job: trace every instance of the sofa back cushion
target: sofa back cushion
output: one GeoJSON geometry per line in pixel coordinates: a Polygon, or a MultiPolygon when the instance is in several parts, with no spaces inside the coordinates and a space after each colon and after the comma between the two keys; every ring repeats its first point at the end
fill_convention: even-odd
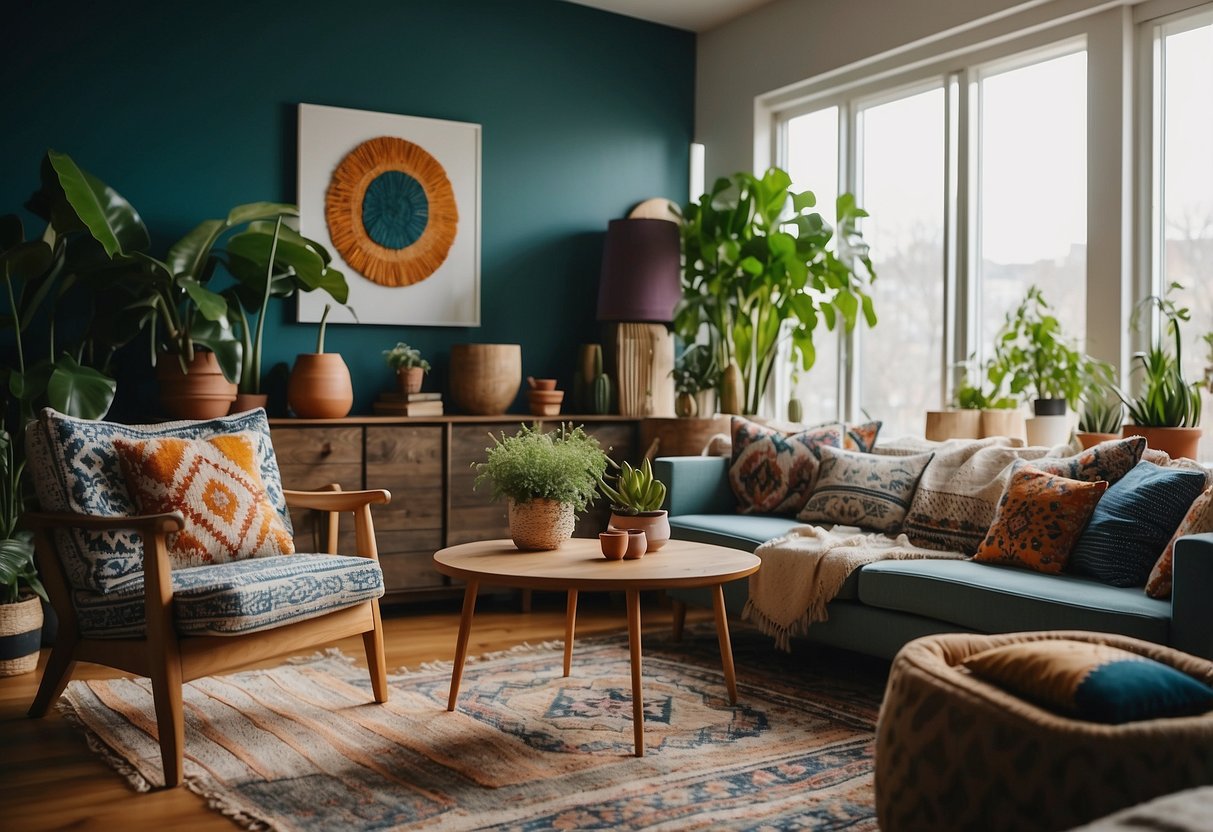
{"type": "MultiPolygon", "coordinates": [[[[196,440],[246,431],[254,437],[258,471],[267,497],[289,533],[291,526],[265,412],[260,409],[210,420],[139,425],[128,425],[74,418],[47,408],[27,428],[28,465],[40,507],[47,511],[63,511],[106,516],[133,516],[139,510],[125,483],[114,442],[118,438],[136,441],[169,436],[196,440]]],[[[76,589],[106,593],[141,578],[143,571],[143,549],[139,535],[128,531],[96,533],[73,529],[55,531],[55,544],[70,584],[76,589]]]]}
{"type": "Polygon", "coordinates": [[[853,525],[890,533],[899,532],[920,478],[932,457],[932,453],[901,457],[876,455],[822,447],[820,451],[821,461],[817,482],[812,494],[797,518],[803,522],[853,525]]]}
{"type": "Polygon", "coordinates": [[[738,502],[738,510],[742,513],[762,513],[794,515],[803,507],[815,483],[819,462],[819,450],[821,446],[842,447],[842,426],[834,424],[789,435],[735,415],[731,421],[732,457],[729,469],[729,481],[738,502]]]}
{"type": "Polygon", "coordinates": [[[185,528],[167,537],[168,554],[175,569],[231,562],[249,557],[294,554],[293,540],[266,494],[257,462],[253,435],[247,432],[195,440],[167,437],[142,440],[115,439],[115,445],[126,484],[142,515],[180,511],[185,519],[185,528]]]}

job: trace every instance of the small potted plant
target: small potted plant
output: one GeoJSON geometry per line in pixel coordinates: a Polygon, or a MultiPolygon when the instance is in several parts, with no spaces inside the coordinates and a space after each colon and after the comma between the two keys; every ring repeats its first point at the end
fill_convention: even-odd
{"type": "Polygon", "coordinates": [[[701,392],[715,388],[719,382],[721,373],[709,346],[697,344],[686,349],[677,360],[671,374],[676,388],[675,414],[680,417],[693,417],[699,414],[699,405],[697,397],[701,392]]]}
{"type": "Polygon", "coordinates": [[[995,338],[995,353],[989,371],[991,381],[997,388],[1006,379],[1012,397],[1030,392],[1034,395],[1032,412],[1039,417],[1064,415],[1068,405],[1075,407],[1084,389],[1086,358],[1063,336],[1060,323],[1038,287],[1031,286],[1021,304],[1006,316],[1003,326],[995,338]]]}
{"type": "Polygon", "coordinates": [[[287,395],[289,406],[297,417],[322,419],[341,418],[348,414],[353,404],[353,388],[349,371],[340,353],[326,353],[324,349],[327,321],[332,305],[326,304],[319,326],[316,352],[311,354],[299,354],[289,376],[287,395]]]}
{"type": "Polygon", "coordinates": [[[620,468],[613,487],[603,479],[599,479],[599,490],[611,502],[612,512],[609,528],[620,530],[642,529],[646,534],[649,552],[658,551],[671,537],[667,511],[661,508],[665,500],[667,490],[665,484],[654,478],[650,460],[646,457],[639,468],[635,468],[625,461],[620,468]]]}
{"type": "MultiPolygon", "coordinates": [[[[1190,319],[1189,309],[1179,306],[1166,296],[1151,295],[1140,303],[1134,311],[1132,325],[1138,328],[1143,311],[1157,310],[1165,322],[1150,348],[1133,356],[1136,368],[1142,372],[1138,396],[1130,397],[1117,388],[1117,394],[1125,404],[1133,424],[1123,426],[1124,435],[1144,435],[1149,447],[1164,451],[1174,458],[1196,458],[1201,434],[1200,421],[1202,405],[1200,382],[1187,383],[1182,368],[1182,345],[1180,323],[1190,319]],[[1174,353],[1167,350],[1164,340],[1169,335],[1174,341],[1174,353]]],[[[1183,288],[1178,284],[1172,283],[1167,292],[1183,288]]]]}
{"type": "Polygon", "coordinates": [[[0,430],[0,641],[6,648],[0,660],[0,678],[33,671],[37,665],[43,620],[42,601],[46,600],[46,594],[38,578],[34,563],[32,534],[16,529],[22,512],[21,479],[23,466],[16,461],[12,440],[7,431],[0,430]]]}
{"type": "Polygon", "coordinates": [[[1124,406],[1120,399],[1103,388],[1094,388],[1083,398],[1076,436],[1083,449],[1089,448],[1101,442],[1119,438],[1122,430],[1124,411],[1124,406]]]}
{"type": "Polygon", "coordinates": [[[478,472],[474,485],[491,484],[493,499],[508,499],[510,536],[520,550],[555,550],[571,537],[577,512],[584,511],[595,499],[598,484],[606,470],[608,460],[597,439],[585,433],[582,427],[562,424],[558,430],[544,434],[535,426],[524,426],[512,436],[493,436],[494,445],[486,449],[486,461],[474,464],[478,472]]]}
{"type": "Polygon", "coordinates": [[[430,363],[421,357],[420,351],[403,342],[399,342],[392,348],[383,352],[385,363],[396,372],[402,394],[410,394],[420,392],[424,375],[430,371],[431,367],[430,363]]]}

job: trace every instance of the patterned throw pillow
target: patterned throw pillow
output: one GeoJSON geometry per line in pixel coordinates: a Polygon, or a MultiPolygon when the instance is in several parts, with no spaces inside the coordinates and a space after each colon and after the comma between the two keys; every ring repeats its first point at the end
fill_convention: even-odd
{"type": "Polygon", "coordinates": [[[878,436],[883,423],[879,421],[871,421],[856,425],[844,425],[843,448],[847,450],[856,451],[869,454],[874,452],[878,436]]]}
{"type": "MultiPolygon", "coordinates": [[[[266,494],[289,532],[291,526],[266,415],[262,409],[204,421],[182,421],[145,425],[129,425],[73,418],[46,408],[27,428],[28,466],[41,509],[48,511],[66,511],[107,516],[130,516],[139,512],[127,489],[114,447],[115,439],[139,440],[167,436],[200,439],[240,432],[249,432],[255,437],[258,463],[266,494]]],[[[54,537],[70,583],[76,589],[106,593],[141,578],[143,569],[142,544],[137,534],[128,531],[97,533],[78,530],[58,530],[54,537]]]]}
{"type": "Polygon", "coordinates": [[[1143,461],[1107,490],[1071,555],[1070,571],[1116,587],[1143,586],[1166,546],[1196,498],[1205,487],[1205,475],[1196,471],[1162,467],[1143,461]]]}
{"type": "Polygon", "coordinates": [[[793,515],[802,508],[813,488],[819,464],[819,448],[823,446],[840,447],[842,443],[841,429],[837,424],[790,435],[734,415],[731,421],[732,445],[732,459],[729,469],[729,479],[741,513],[765,513],[793,515]]]}
{"type": "Polygon", "coordinates": [[[1061,573],[1072,550],[1108,485],[1106,481],[1088,482],[1057,476],[1034,467],[1041,459],[1031,464],[1016,462],[1005,492],[1000,500],[992,526],[972,559],[978,562],[1015,566],[1052,574],[1061,573]]]}
{"type": "Polygon", "coordinates": [[[1146,594],[1152,597],[1166,600],[1170,598],[1172,586],[1173,553],[1176,540],[1187,535],[1213,532],[1213,488],[1208,488],[1195,500],[1150,573],[1146,586],[1146,594]]]}
{"type": "Polygon", "coordinates": [[[266,495],[259,471],[252,434],[233,434],[201,440],[192,440],[168,437],[135,441],[116,439],[114,443],[127,486],[142,514],[181,511],[185,518],[185,528],[167,538],[168,553],[176,569],[230,562],[250,557],[294,554],[293,540],[266,495]]]}
{"type": "Polygon", "coordinates": [[[1019,643],[987,650],[970,656],[963,663],[973,674],[1059,713],[1085,720],[1118,725],[1130,721],[1200,714],[1213,708],[1213,688],[1170,666],[1128,651],[1098,643],[1057,639],[1019,643]]]}
{"type": "Polygon", "coordinates": [[[797,519],[805,522],[853,525],[891,533],[899,531],[922,473],[932,458],[934,453],[900,457],[889,457],[836,449],[827,446],[820,448],[821,464],[815,489],[797,519]]]}
{"type": "Polygon", "coordinates": [[[1033,461],[1033,468],[1071,479],[1089,482],[1105,481],[1110,485],[1115,484],[1138,464],[1146,447],[1146,440],[1138,435],[1121,439],[1109,440],[1095,445],[1072,456],[1058,458],[1046,457],[1033,461]]]}

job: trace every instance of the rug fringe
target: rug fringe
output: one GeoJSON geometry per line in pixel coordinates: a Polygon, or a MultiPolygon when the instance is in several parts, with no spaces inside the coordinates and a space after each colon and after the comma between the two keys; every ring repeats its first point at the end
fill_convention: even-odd
{"type": "Polygon", "coordinates": [[[142,793],[151,791],[153,786],[135,767],[102,740],[79,715],[69,700],[61,698],[56,707],[64,721],[83,733],[88,747],[128,782],[135,791],[142,793]]]}
{"type": "MultiPolygon", "coordinates": [[[[534,644],[524,642],[507,649],[487,652],[474,656],[468,656],[466,660],[467,665],[528,653],[556,649],[563,649],[564,640],[547,640],[534,644]]],[[[454,660],[436,660],[422,663],[417,667],[419,671],[427,672],[446,671],[453,670],[454,660]]],[[[406,666],[394,671],[394,675],[408,675],[411,671],[406,666]]]]}
{"type": "Polygon", "coordinates": [[[185,782],[186,787],[205,801],[208,807],[220,813],[242,828],[256,832],[274,829],[273,824],[256,816],[247,808],[234,801],[227,799],[218,791],[205,785],[200,778],[186,777],[185,782]]]}

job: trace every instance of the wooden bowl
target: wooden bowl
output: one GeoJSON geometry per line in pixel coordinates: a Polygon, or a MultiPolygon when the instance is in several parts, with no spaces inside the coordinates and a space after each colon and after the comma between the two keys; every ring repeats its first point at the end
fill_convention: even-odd
{"type": "Polygon", "coordinates": [[[517,344],[458,344],[451,347],[450,362],[450,382],[452,401],[459,410],[474,415],[503,415],[513,403],[522,382],[521,346],[517,344]]]}

